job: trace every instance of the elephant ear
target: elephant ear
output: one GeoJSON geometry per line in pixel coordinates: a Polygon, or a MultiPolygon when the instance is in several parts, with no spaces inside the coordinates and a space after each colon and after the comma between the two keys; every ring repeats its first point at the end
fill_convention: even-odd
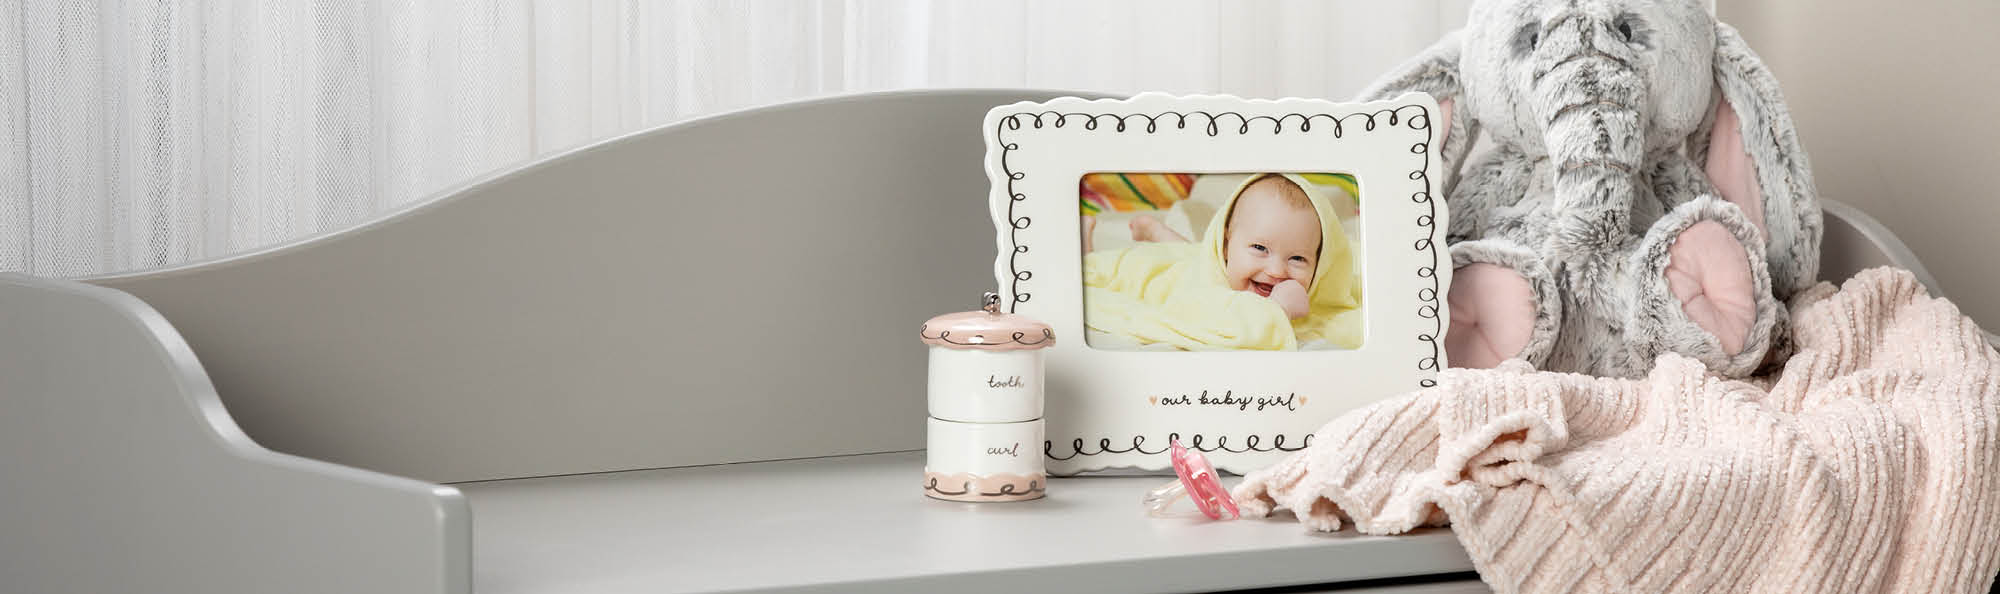
{"type": "Polygon", "coordinates": [[[1440,105],[1438,135],[1442,142],[1440,152],[1448,177],[1442,188],[1449,197],[1460,166],[1473,145],[1478,132],[1477,124],[1465,117],[1454,131],[1454,115],[1463,94],[1460,72],[1460,62],[1463,32],[1455,31],[1447,35],[1418,55],[1395,68],[1390,73],[1371,84],[1360,94],[1358,101],[1389,100],[1409,92],[1422,92],[1431,95],[1440,105]]]}
{"type": "Polygon", "coordinates": [[[1720,97],[1702,126],[1689,141],[1690,155],[1702,168],[1723,199],[1738,205],[1763,234],[1774,294],[1782,300],[1816,282],[1823,222],[1809,163],[1775,78],[1733,27],[1718,22],[1716,34],[1715,77],[1720,97]]]}

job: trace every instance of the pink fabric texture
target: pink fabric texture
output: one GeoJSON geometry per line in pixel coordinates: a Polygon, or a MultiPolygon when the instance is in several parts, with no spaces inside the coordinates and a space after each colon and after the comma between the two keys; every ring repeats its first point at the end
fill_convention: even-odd
{"type": "Polygon", "coordinates": [[[1440,147],[1444,146],[1451,130],[1454,108],[1454,100],[1450,99],[1445,99],[1438,102],[1440,109],[1440,121],[1438,138],[1436,144],[1440,147]]]}
{"type": "Polygon", "coordinates": [[[1717,102],[1704,171],[1715,186],[1723,199],[1740,207],[1749,220],[1768,238],[1762,194],[1756,179],[1756,171],[1744,144],[1740,118],[1727,100],[1717,102]]]}
{"type": "Polygon", "coordinates": [[[1350,522],[1365,534],[1393,534],[1448,521],[1486,582],[1499,591],[1983,592],[2000,566],[2000,358],[1975,325],[1946,300],[1929,298],[1909,272],[1874,268],[1835,288],[1822,282],[1791,301],[1797,352],[1776,376],[1735,381],[1709,376],[1698,362],[1670,353],[1644,379],[1614,379],[1532,371],[1516,360],[1491,370],[1447,370],[1438,386],[1348,413],[1316,432],[1313,446],[1249,475],[1233,491],[1247,517],[1289,508],[1310,529],[1335,530],[1350,522]]]}
{"type": "Polygon", "coordinates": [[[1714,221],[1704,221],[1689,228],[1680,235],[1669,249],[1670,259],[1664,274],[1670,290],[1678,299],[1683,312],[1701,328],[1717,338],[1726,353],[1733,355],[1741,352],[1756,319],[1756,291],[1746,249],[1726,228],[1714,221]]]}
{"type": "Polygon", "coordinates": [[[1495,264],[1474,263],[1455,270],[1447,299],[1450,309],[1450,327],[1447,332],[1445,345],[1449,362],[1453,367],[1491,368],[1520,353],[1532,335],[1536,312],[1535,296],[1529,282],[1517,272],[1495,264]]]}

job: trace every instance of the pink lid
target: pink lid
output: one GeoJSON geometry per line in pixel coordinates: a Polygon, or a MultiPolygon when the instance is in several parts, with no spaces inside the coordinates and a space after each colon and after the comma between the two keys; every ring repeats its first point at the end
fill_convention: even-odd
{"type": "Polygon", "coordinates": [[[928,320],[920,330],[920,336],[926,344],[958,349],[995,350],[1026,350],[1043,348],[1054,344],[1055,337],[1050,326],[1034,319],[998,311],[998,295],[990,292],[986,294],[984,310],[944,314],[928,320]]]}

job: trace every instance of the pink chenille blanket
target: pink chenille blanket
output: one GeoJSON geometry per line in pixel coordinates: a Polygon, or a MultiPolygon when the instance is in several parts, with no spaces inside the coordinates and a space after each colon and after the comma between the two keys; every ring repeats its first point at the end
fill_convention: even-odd
{"type": "Polygon", "coordinates": [[[2000,358],[1973,322],[1947,300],[1931,298],[1908,272],[1884,268],[1862,272],[1838,289],[1824,283],[1799,295],[1791,305],[1796,352],[1778,375],[1737,382],[1706,375],[1699,362],[1673,355],[1662,356],[1645,379],[1611,379],[1533,371],[1516,361],[1496,370],[1448,370],[1438,386],[1351,412],[1320,428],[1311,447],[1250,475],[1233,492],[1251,516],[1289,508],[1312,530],[1336,530],[1349,521],[1365,534],[1392,534],[1448,522],[1488,584],[1500,591],[1983,592],[2000,566],[2000,358]]]}

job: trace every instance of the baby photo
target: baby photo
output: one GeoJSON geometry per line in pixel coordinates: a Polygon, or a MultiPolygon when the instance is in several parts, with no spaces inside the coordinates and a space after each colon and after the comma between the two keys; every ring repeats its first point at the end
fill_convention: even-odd
{"type": "Polygon", "coordinates": [[[1352,175],[1319,173],[1090,173],[1079,184],[1083,254],[1084,314],[1087,345],[1097,349],[1163,351],[1356,349],[1362,344],[1363,328],[1359,230],[1358,186],[1352,175]]]}

